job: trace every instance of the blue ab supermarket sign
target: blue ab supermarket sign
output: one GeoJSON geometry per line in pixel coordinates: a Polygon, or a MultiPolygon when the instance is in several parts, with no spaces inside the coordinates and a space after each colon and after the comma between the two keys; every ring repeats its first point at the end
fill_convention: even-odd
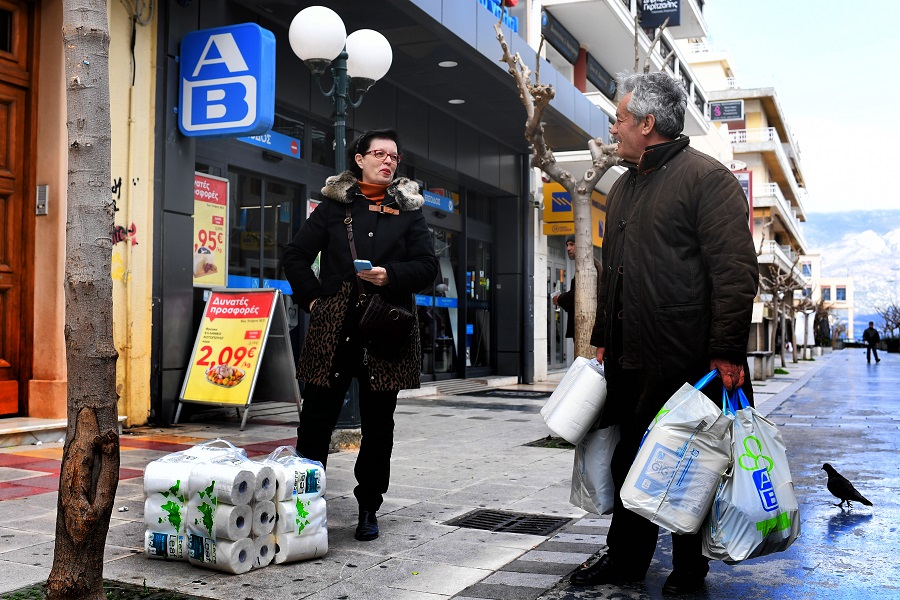
{"type": "Polygon", "coordinates": [[[274,123],[275,83],[275,39],[272,33],[251,22],[230,26],[191,32],[184,37],[181,43],[180,67],[179,126],[185,136],[216,136],[257,135],[266,132],[274,123]]]}

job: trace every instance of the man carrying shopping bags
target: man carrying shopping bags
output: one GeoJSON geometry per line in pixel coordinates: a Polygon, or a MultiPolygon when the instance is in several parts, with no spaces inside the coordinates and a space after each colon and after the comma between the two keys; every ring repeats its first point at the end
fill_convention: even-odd
{"type": "MultiPolygon", "coordinates": [[[[601,425],[620,424],[621,439],[612,456],[611,467],[616,492],[607,553],[575,573],[571,581],[582,586],[643,580],[655,550],[658,526],[623,507],[619,494],[644,433],[661,407],[685,382],[693,383],[713,368],[722,376],[704,390],[710,398],[721,398],[721,384],[730,390],[741,385],[752,399],[746,359],[753,301],[758,287],[758,262],[750,231],[747,199],[736,179],[721,163],[691,148],[682,132],[687,99],[683,85],[663,73],[620,75],[616,121],[611,130],[618,140],[618,153],[628,168],[610,190],[597,311],[591,343],[597,347],[597,359],[604,362],[609,391],[601,425]]],[[[702,589],[708,569],[699,534],[673,535],[673,568],[662,591],[669,595],[702,589]]]]}

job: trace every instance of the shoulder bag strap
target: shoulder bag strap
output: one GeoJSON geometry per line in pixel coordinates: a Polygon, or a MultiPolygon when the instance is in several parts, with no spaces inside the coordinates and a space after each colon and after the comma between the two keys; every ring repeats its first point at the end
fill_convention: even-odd
{"type": "MultiPolygon", "coordinates": [[[[346,215],[344,221],[347,231],[347,236],[353,261],[357,260],[357,254],[355,246],[352,228],[352,222],[351,207],[347,206],[345,210],[346,215]]],[[[367,297],[362,284],[358,276],[356,278],[359,294],[359,304],[362,305],[366,303],[367,297]]]]}

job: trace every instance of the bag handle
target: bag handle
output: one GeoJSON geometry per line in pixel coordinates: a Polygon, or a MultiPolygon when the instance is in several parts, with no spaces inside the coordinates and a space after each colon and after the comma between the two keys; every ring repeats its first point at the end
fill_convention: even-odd
{"type": "Polygon", "coordinates": [[[201,443],[195,445],[198,447],[214,447],[215,444],[220,444],[230,449],[234,452],[240,454],[242,450],[230,442],[226,440],[221,438],[216,439],[201,443]]]}
{"type": "Polygon", "coordinates": [[[700,390],[711,382],[719,373],[717,369],[713,369],[696,383],[695,383],[693,387],[700,390]]]}
{"type": "Polygon", "coordinates": [[[286,445],[277,448],[270,453],[265,460],[275,462],[282,454],[286,452],[294,457],[299,457],[294,447],[286,445]]]}
{"type": "Polygon", "coordinates": [[[750,408],[750,404],[743,391],[739,386],[734,392],[731,401],[734,405],[736,397],[742,409],[750,408]]]}

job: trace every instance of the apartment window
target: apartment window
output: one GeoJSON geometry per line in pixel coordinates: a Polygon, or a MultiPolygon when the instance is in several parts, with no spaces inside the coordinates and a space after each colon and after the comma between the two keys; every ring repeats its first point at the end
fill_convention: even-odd
{"type": "Polygon", "coordinates": [[[807,286],[804,290],[803,293],[803,297],[805,298],[809,298],[812,294],[812,287],[807,286]]]}
{"type": "Polygon", "coordinates": [[[804,277],[811,277],[811,263],[805,262],[803,263],[802,264],[802,273],[804,277]]]}
{"type": "Polygon", "coordinates": [[[822,300],[826,302],[832,301],[831,300],[831,287],[824,287],[822,290],[822,300]]]}
{"type": "Polygon", "coordinates": [[[836,300],[839,301],[845,301],[847,300],[846,295],[846,287],[840,286],[839,285],[836,289],[836,300]]]}

